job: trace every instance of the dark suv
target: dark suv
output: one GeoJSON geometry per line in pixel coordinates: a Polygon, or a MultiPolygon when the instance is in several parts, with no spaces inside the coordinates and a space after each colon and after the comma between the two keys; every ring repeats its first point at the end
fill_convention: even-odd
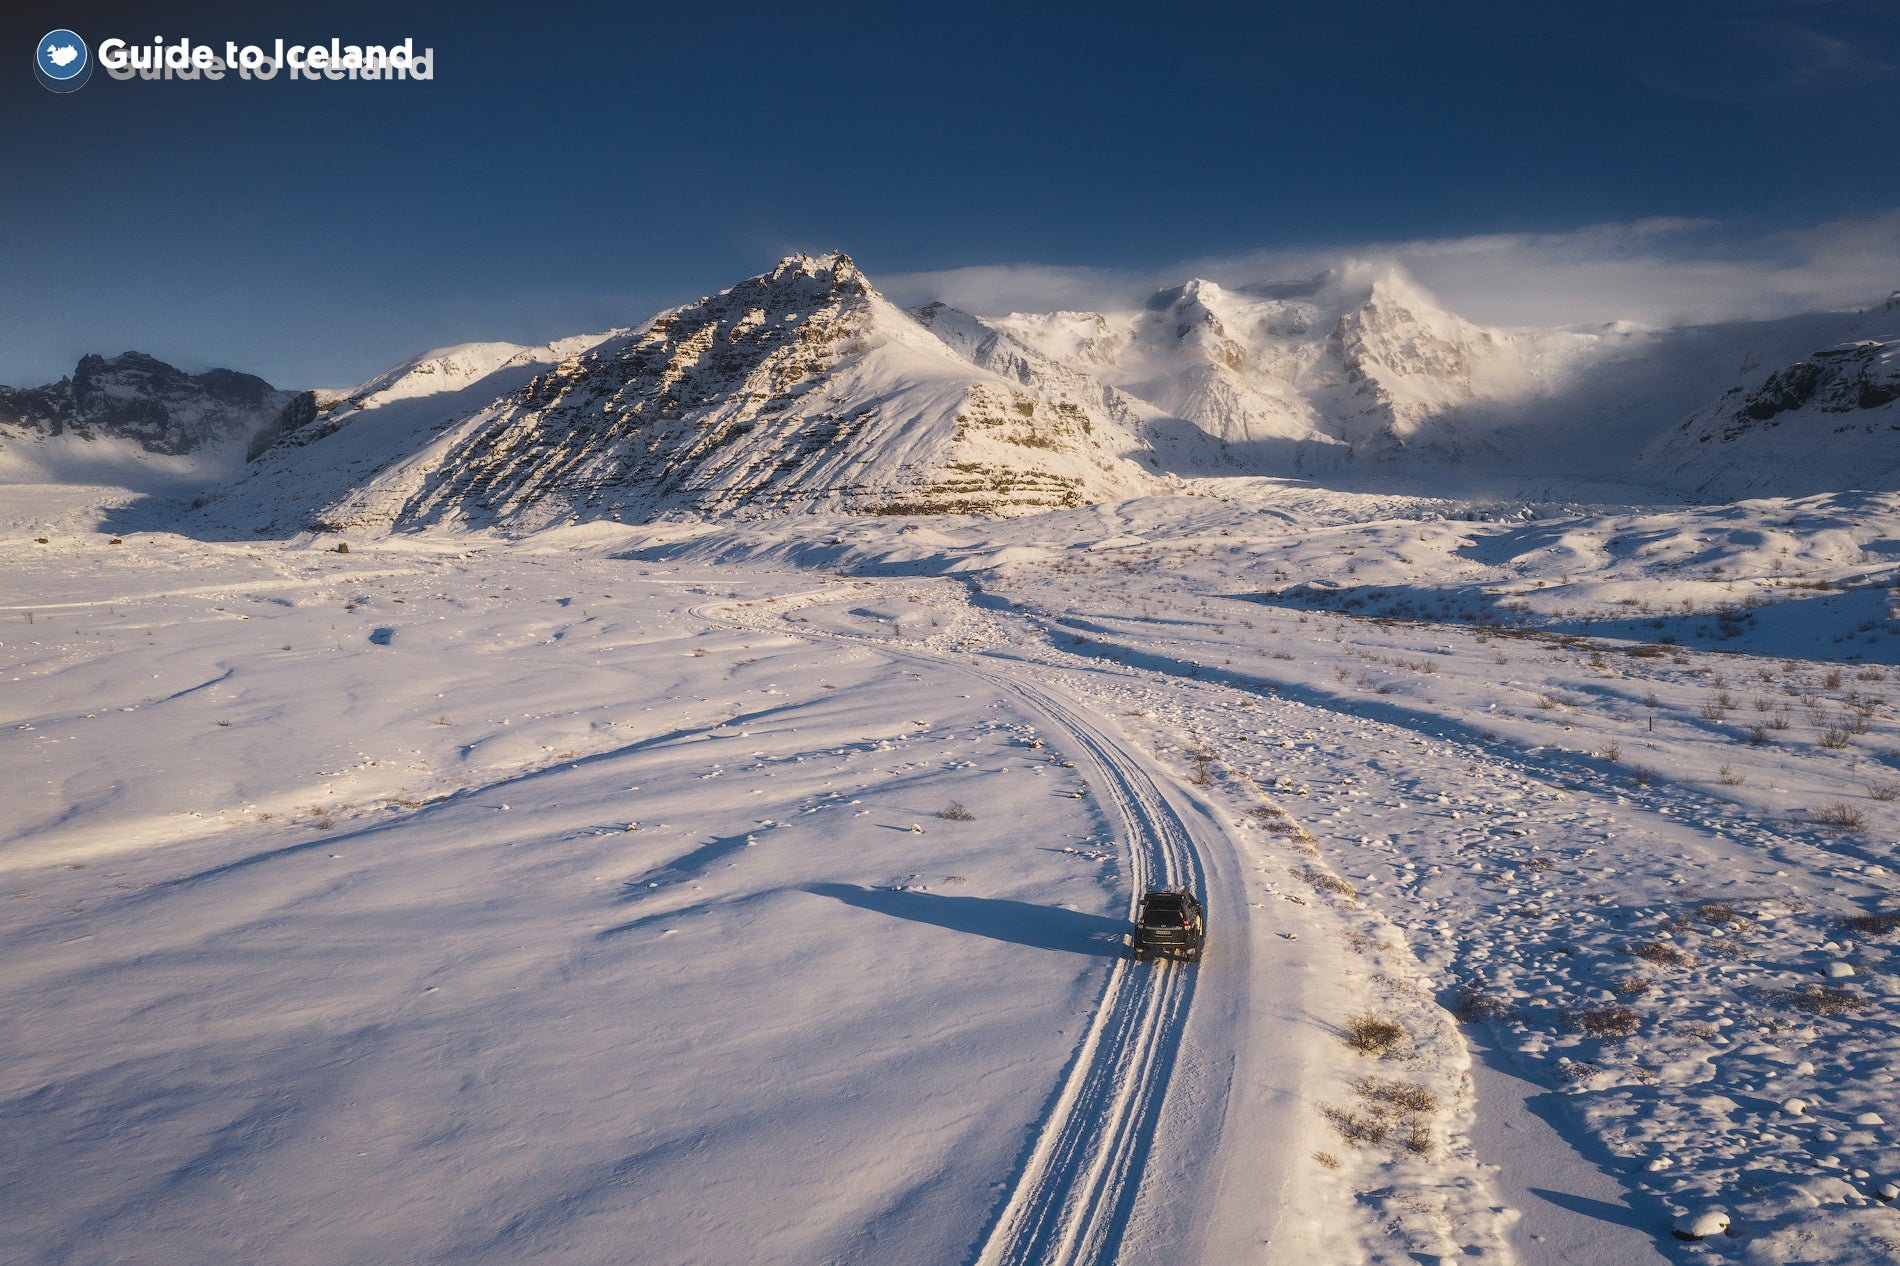
{"type": "Polygon", "coordinates": [[[1133,943],[1134,957],[1144,961],[1160,953],[1190,961],[1200,961],[1205,941],[1205,923],[1201,902],[1187,889],[1171,890],[1150,890],[1143,895],[1137,917],[1133,943]]]}

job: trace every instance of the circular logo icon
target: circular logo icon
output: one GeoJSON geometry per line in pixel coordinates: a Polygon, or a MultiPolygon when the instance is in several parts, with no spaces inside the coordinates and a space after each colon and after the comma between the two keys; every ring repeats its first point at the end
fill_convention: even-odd
{"type": "Polygon", "coordinates": [[[83,86],[90,76],[92,61],[85,41],[71,30],[57,29],[49,32],[38,41],[35,54],[35,72],[42,85],[53,91],[68,92],[83,86]]]}

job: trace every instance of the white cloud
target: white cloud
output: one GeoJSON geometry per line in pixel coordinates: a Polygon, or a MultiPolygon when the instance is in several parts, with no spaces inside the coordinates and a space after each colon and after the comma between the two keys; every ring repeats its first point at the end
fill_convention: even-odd
{"type": "Polygon", "coordinates": [[[1865,219],[1843,220],[1800,230],[1750,234],[1721,222],[1667,218],[1589,226],[1562,233],[1497,234],[1451,239],[1364,243],[1327,249],[1260,250],[1232,256],[1192,259],[1147,271],[1024,264],[987,266],[877,277],[880,286],[896,301],[912,304],[938,299],[982,315],[1058,309],[1133,308],[1155,290],[1197,275],[1230,285],[1311,277],[1354,260],[1391,261],[1406,269],[1447,307],[1481,323],[1510,326],[1590,324],[1626,320],[1654,326],[1773,317],[1797,312],[1867,306],[1900,286],[1900,207],[1865,219]]]}

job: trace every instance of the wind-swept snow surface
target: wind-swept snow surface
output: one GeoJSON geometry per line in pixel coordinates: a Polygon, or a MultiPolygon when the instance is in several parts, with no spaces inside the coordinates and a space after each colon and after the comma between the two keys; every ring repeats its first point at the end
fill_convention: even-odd
{"type": "Polygon", "coordinates": [[[1900,787],[1894,495],[1855,493],[1704,508],[1542,507],[1354,496],[1264,481],[1018,519],[800,516],[735,525],[572,526],[503,543],[464,533],[227,544],[85,526],[97,494],[7,508],[16,561],[5,603],[0,1018],[7,1260],[561,1260],[780,1261],[1884,1262],[1900,1234],[1891,1206],[1899,905],[1891,870],[1900,787]],[[1211,938],[1204,963],[1136,968],[1123,946],[1137,888],[1179,880],[1204,890],[1211,938]],[[1730,1232],[1687,1245],[1669,1233],[1720,1215],[1730,1232]]]}

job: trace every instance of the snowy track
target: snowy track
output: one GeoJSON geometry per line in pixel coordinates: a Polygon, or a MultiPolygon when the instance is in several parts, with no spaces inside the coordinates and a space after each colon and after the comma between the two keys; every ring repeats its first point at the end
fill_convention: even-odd
{"type": "MultiPolygon", "coordinates": [[[[986,1266],[1020,1263],[1094,1263],[1114,1260],[1156,1124],[1193,993],[1195,970],[1163,960],[1149,968],[1122,958],[1116,962],[1088,1032],[1033,1149],[977,1260],[986,1266]]],[[[1187,830],[1154,781],[1083,716],[1044,691],[996,680],[1050,719],[1080,745],[1100,773],[1101,796],[1112,806],[1128,840],[1133,889],[1187,883],[1200,888],[1201,870],[1187,830]]]]}
{"type": "MultiPolygon", "coordinates": [[[[973,1260],[980,1265],[1107,1263],[1117,1260],[1183,1035],[1197,970],[1168,960],[1139,965],[1125,956],[1115,960],[1098,1006],[1007,1197],[994,1217],[973,1260]]],[[[1090,784],[1128,844],[1131,921],[1138,893],[1150,887],[1186,884],[1203,890],[1205,877],[1187,826],[1154,778],[1079,707],[1046,688],[1029,686],[1006,675],[973,669],[944,656],[878,643],[881,654],[978,679],[1019,701],[1066,734],[1096,773],[1090,784]]],[[[711,603],[692,612],[705,619],[733,619],[737,607],[711,603]]],[[[801,625],[798,635],[861,642],[851,635],[801,625]]],[[[793,602],[835,594],[801,595],[793,602]]]]}

